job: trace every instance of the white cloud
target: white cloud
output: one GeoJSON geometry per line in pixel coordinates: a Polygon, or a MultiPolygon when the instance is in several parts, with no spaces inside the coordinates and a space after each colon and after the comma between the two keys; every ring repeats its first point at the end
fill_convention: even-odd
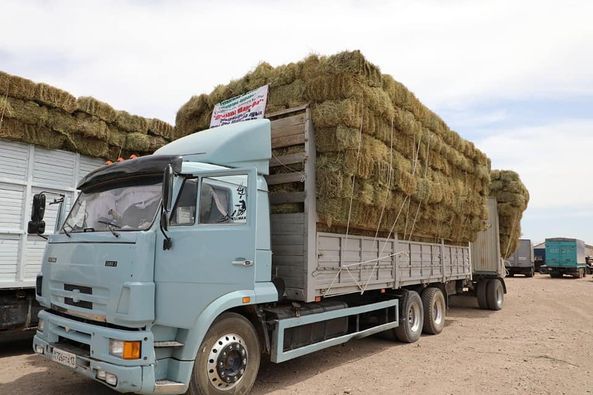
{"type": "Polygon", "coordinates": [[[3,2],[0,17],[0,53],[16,56],[10,60],[0,58],[0,68],[17,73],[27,70],[31,78],[48,81],[80,95],[92,94],[117,106],[149,116],[157,115],[172,122],[177,108],[193,94],[209,91],[214,85],[239,77],[262,60],[277,64],[298,60],[311,52],[332,53],[345,49],[360,49],[374,62],[408,86],[431,107],[447,105],[464,107],[466,102],[480,98],[499,98],[581,94],[593,92],[593,52],[587,50],[593,40],[593,28],[589,18],[593,13],[593,1],[465,1],[368,1],[363,3],[336,1],[302,1],[298,2],[182,1],[35,1],[9,0],[3,2]],[[69,64],[70,68],[47,67],[48,59],[56,56],[69,64]]]}
{"type": "Polygon", "coordinates": [[[593,120],[574,120],[536,127],[521,127],[509,130],[492,132],[490,136],[477,142],[477,146],[489,155],[492,160],[492,167],[499,169],[511,169],[517,171],[530,192],[531,198],[529,205],[532,209],[571,207],[571,211],[565,214],[569,216],[590,215],[593,204],[593,183],[590,183],[593,152],[593,120]]]}

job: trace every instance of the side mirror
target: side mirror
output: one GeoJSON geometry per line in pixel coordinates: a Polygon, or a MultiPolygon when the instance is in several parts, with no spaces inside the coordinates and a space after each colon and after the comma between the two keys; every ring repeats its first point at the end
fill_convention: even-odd
{"type": "Polygon", "coordinates": [[[31,217],[31,221],[41,221],[44,217],[46,202],[46,197],[44,193],[34,194],[33,199],[31,217]]]}
{"type": "Polygon", "coordinates": [[[45,223],[43,220],[44,214],[45,212],[46,198],[44,193],[34,194],[33,199],[31,215],[31,219],[28,223],[27,232],[30,234],[43,234],[45,231],[45,223]]]}
{"type": "Polygon", "coordinates": [[[161,223],[162,227],[166,230],[168,229],[169,221],[169,215],[171,210],[172,202],[172,197],[174,174],[173,169],[171,165],[168,165],[165,169],[163,177],[162,188],[162,203],[163,209],[161,215],[161,223]]]}

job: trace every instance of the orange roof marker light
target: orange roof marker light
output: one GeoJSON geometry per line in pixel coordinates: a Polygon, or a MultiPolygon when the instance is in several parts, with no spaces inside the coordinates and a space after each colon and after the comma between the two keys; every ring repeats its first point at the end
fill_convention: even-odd
{"type": "Polygon", "coordinates": [[[103,164],[107,165],[111,165],[114,163],[110,160],[108,160],[103,164]]]}
{"type": "Polygon", "coordinates": [[[136,159],[139,157],[135,154],[131,154],[129,159],[136,159]]]}
{"type": "Polygon", "coordinates": [[[116,161],[116,162],[120,163],[118,162],[123,162],[125,159],[121,157],[118,157],[116,161]]]}

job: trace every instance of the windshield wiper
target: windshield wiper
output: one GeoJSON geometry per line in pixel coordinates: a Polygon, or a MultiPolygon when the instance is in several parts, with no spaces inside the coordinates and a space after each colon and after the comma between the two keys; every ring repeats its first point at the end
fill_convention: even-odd
{"type": "Polygon", "coordinates": [[[107,225],[110,231],[115,237],[119,237],[119,234],[115,232],[114,227],[120,228],[122,227],[112,222],[101,220],[96,221],[98,222],[107,225]]]}

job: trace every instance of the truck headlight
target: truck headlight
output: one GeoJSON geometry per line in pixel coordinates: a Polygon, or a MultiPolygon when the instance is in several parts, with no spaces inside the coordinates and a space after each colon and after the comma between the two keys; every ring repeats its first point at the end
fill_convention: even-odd
{"type": "Polygon", "coordinates": [[[129,360],[134,359],[139,359],[141,355],[141,341],[124,341],[120,340],[110,339],[109,344],[109,353],[112,355],[120,358],[129,360]]]}
{"type": "Polygon", "coordinates": [[[38,321],[38,325],[37,330],[41,332],[45,331],[44,330],[44,320],[39,319],[38,321]]]}

